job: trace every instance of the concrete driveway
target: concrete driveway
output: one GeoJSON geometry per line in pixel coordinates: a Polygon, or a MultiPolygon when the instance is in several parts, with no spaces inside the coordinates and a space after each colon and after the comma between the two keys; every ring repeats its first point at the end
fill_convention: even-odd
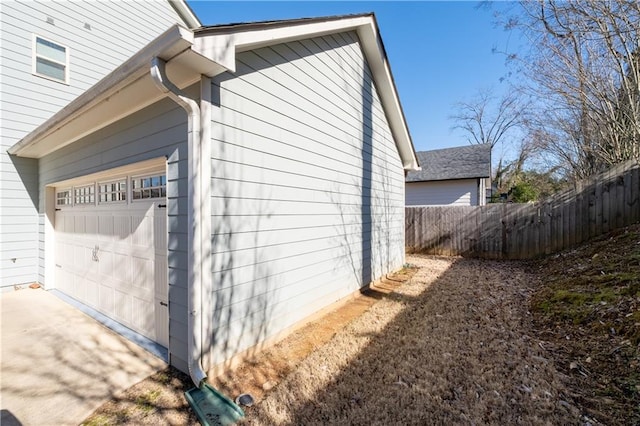
{"type": "Polygon", "coordinates": [[[109,329],[46,291],[27,289],[0,294],[1,309],[0,324],[1,336],[0,367],[0,407],[2,411],[1,425],[77,425],[102,404],[127,388],[166,366],[165,362],[109,329]]]}

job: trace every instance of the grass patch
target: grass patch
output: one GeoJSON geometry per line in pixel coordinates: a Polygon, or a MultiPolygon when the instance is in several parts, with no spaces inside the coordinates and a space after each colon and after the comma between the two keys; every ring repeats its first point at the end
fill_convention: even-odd
{"type": "Polygon", "coordinates": [[[615,288],[604,286],[597,288],[590,288],[587,286],[582,286],[578,288],[551,288],[541,294],[534,300],[533,305],[535,310],[556,320],[563,321],[570,321],[574,324],[581,324],[586,320],[600,308],[607,305],[615,302],[620,296],[619,291],[615,288]]]}
{"type": "Polygon", "coordinates": [[[139,409],[147,413],[154,409],[155,403],[161,395],[161,390],[150,390],[139,396],[136,400],[136,404],[139,409]]]}
{"type": "Polygon", "coordinates": [[[87,421],[81,424],[84,426],[108,426],[113,424],[113,420],[110,416],[102,415],[96,415],[98,416],[94,416],[87,421]]]}
{"type": "Polygon", "coordinates": [[[123,424],[130,420],[130,415],[129,410],[118,410],[107,414],[99,414],[93,415],[82,423],[80,424],[83,426],[109,426],[123,424]]]}

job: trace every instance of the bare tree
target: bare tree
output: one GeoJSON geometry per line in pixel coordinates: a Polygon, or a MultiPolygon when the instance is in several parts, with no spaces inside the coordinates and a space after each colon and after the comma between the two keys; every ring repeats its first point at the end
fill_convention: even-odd
{"type": "Polygon", "coordinates": [[[456,123],[453,127],[464,131],[468,142],[472,144],[490,144],[492,149],[499,143],[504,141],[505,135],[523,123],[523,107],[516,96],[512,93],[506,95],[498,100],[489,90],[480,90],[472,100],[455,103],[457,112],[449,117],[456,123]]]}
{"type": "Polygon", "coordinates": [[[621,161],[640,157],[640,3],[635,0],[571,0],[565,1],[521,1],[519,17],[508,20],[509,26],[518,26],[527,35],[531,51],[527,57],[509,57],[518,60],[532,84],[528,85],[528,93],[537,96],[536,111],[529,123],[543,145],[572,178],[577,179],[593,174],[621,161]]]}

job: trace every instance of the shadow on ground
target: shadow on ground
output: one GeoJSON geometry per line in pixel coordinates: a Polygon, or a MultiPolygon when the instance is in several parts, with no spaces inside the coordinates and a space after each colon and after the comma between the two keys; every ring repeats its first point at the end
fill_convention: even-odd
{"type": "Polygon", "coordinates": [[[559,374],[545,351],[531,335],[527,300],[531,290],[532,280],[519,263],[459,259],[455,260],[413,256],[408,260],[421,268],[411,281],[387,296],[339,333],[327,344],[312,354],[258,406],[248,410],[248,421],[255,424],[375,424],[576,424],[581,414],[566,396],[559,374]]]}
{"type": "Polygon", "coordinates": [[[164,362],[43,290],[26,289],[2,294],[1,301],[2,321],[1,364],[2,424],[77,424],[105,401],[116,397],[125,389],[166,366],[164,362]]]}

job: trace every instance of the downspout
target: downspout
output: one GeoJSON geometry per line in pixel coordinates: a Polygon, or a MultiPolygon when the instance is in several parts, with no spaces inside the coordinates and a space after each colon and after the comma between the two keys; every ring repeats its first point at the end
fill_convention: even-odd
{"type": "Polygon", "coordinates": [[[167,62],[155,56],[152,60],[150,71],[151,77],[157,87],[187,112],[188,120],[187,142],[188,146],[188,190],[190,202],[187,215],[188,231],[188,282],[187,286],[188,294],[188,370],[193,383],[200,388],[207,376],[201,365],[202,349],[202,272],[201,268],[202,252],[202,242],[200,237],[201,215],[200,209],[202,194],[200,171],[202,159],[200,153],[201,139],[201,124],[199,103],[185,94],[168,79],[165,68],[167,62]]]}

